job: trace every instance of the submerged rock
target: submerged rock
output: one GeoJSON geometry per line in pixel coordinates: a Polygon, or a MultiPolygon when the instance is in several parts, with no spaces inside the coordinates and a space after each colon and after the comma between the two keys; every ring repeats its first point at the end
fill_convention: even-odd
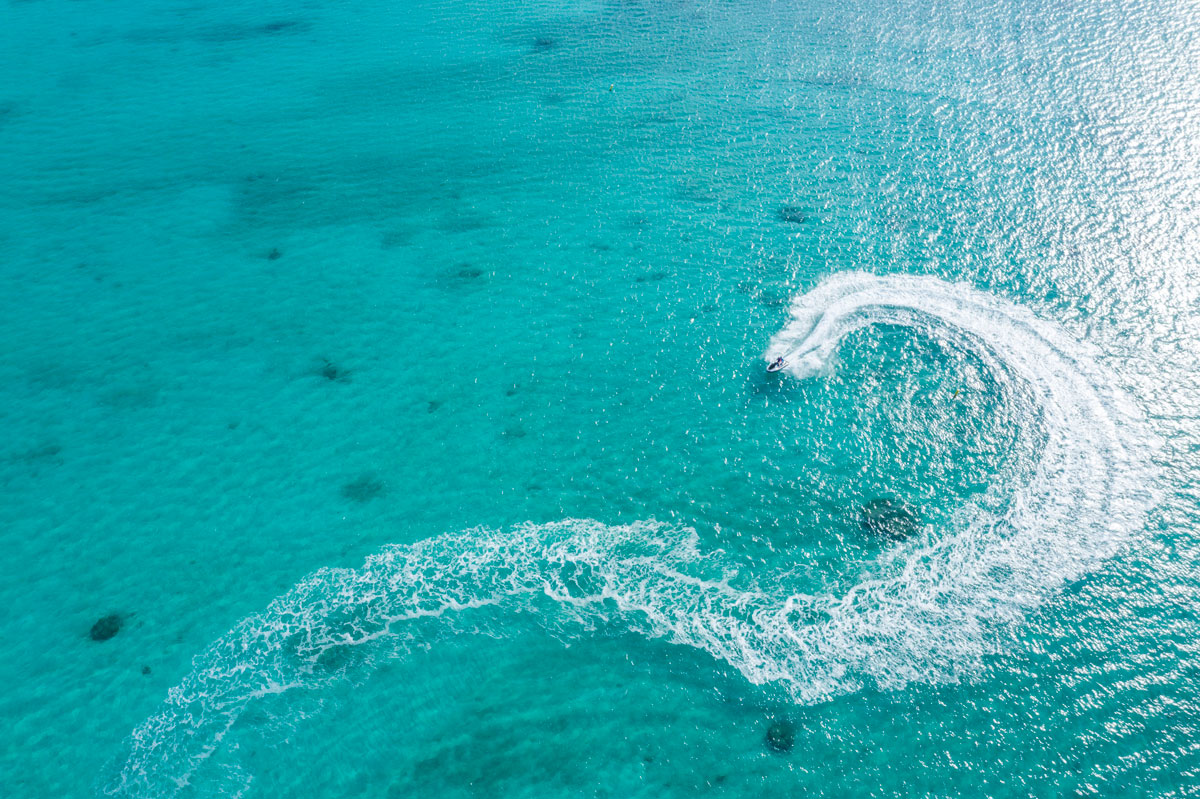
{"type": "Polygon", "coordinates": [[[96,621],[90,629],[89,636],[93,641],[105,641],[114,637],[121,629],[123,625],[123,617],[119,614],[109,614],[96,621]]]}
{"type": "Polygon", "coordinates": [[[340,367],[326,359],[322,359],[322,364],[317,370],[317,374],[329,381],[338,382],[345,382],[349,379],[350,371],[340,367]]]}
{"type": "Polygon", "coordinates": [[[796,729],[792,722],[784,720],[778,720],[771,723],[767,729],[765,736],[765,745],[770,751],[781,754],[789,752],[794,748],[796,729]]]}
{"type": "Polygon", "coordinates": [[[341,491],[343,497],[352,501],[360,503],[365,503],[383,494],[386,487],[382,481],[371,475],[363,475],[343,485],[341,491]]]}
{"type": "Polygon", "coordinates": [[[920,524],[916,510],[902,501],[890,498],[879,498],[869,501],[859,509],[859,523],[863,530],[875,536],[895,541],[907,539],[916,532],[920,524]]]}
{"type": "Polygon", "coordinates": [[[797,224],[803,224],[808,223],[811,219],[810,214],[803,207],[786,205],[779,208],[777,214],[780,221],[797,224]]]}

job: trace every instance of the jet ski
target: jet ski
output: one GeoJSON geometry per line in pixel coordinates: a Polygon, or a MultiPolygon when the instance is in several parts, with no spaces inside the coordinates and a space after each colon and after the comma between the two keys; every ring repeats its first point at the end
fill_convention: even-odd
{"type": "Polygon", "coordinates": [[[779,357],[767,366],[767,373],[773,373],[778,372],[786,367],[786,363],[783,357],[779,357]]]}

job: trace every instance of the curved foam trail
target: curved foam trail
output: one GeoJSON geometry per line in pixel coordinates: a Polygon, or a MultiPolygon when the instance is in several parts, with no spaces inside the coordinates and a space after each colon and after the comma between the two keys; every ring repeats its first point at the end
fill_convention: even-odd
{"type": "Polygon", "coordinates": [[[338,676],[339,653],[385,638],[402,638],[407,624],[433,619],[452,625],[469,610],[504,605],[537,613],[552,631],[617,615],[630,621],[631,628],[701,646],[737,664],[743,644],[739,640],[757,601],[753,592],[733,590],[718,562],[720,553],[704,557],[697,548],[695,533],[650,522],[611,527],[593,521],[571,520],[546,525],[527,525],[505,532],[476,529],[391,548],[370,557],[360,569],[323,569],[310,576],[259,614],[246,619],[195,659],[192,673],[169,693],[163,710],[139,726],[131,736],[129,757],[106,793],[137,796],[172,796],[187,786],[195,769],[213,752],[247,706],[258,698],[296,688],[315,688],[338,676]]]}
{"type": "Polygon", "coordinates": [[[1156,443],[1136,406],[1100,361],[1094,348],[1023,308],[968,286],[925,276],[852,273],[836,274],[793,302],[790,322],[772,339],[763,357],[769,362],[782,355],[792,376],[809,377],[829,371],[839,344],[852,332],[873,324],[901,324],[975,354],[989,364],[1002,384],[1017,380],[1033,407],[1018,409],[1021,420],[1042,427],[1038,457],[1027,482],[1017,487],[1002,516],[967,508],[955,529],[896,563],[893,574],[864,582],[839,602],[822,634],[827,642],[869,653],[870,668],[881,680],[921,678],[920,668],[955,676],[972,663],[987,644],[986,629],[1015,620],[1069,580],[1076,579],[1112,555],[1142,521],[1155,500],[1155,472],[1150,457],[1156,443]]]}
{"type": "Polygon", "coordinates": [[[1021,382],[1019,418],[1039,430],[1039,458],[1000,515],[966,507],[951,530],[894,550],[844,596],[805,596],[786,575],[738,575],[718,552],[702,553],[693,531],[647,522],[621,527],[575,520],[503,531],[473,530],[383,550],[358,569],[319,570],[257,616],[249,617],[197,657],[192,672],[170,692],[162,710],[133,731],[128,757],[107,793],[166,797],[179,793],[252,701],[291,688],[316,688],[342,673],[343,654],[385,638],[395,643],[421,624],[471,625],[472,609],[491,607],[532,617],[557,634],[615,619],[644,634],[705,650],[757,684],[777,683],[799,701],[814,701],[869,684],[895,688],[909,682],[957,679],[1005,641],[1004,630],[1062,586],[1109,557],[1142,521],[1153,499],[1149,436],[1136,409],[1087,346],[1018,306],[968,287],[924,277],[836,274],[794,302],[791,322],[774,337],[764,357],[784,356],[793,375],[806,378],[829,369],[840,342],[853,331],[877,323],[903,324],[970,351],[988,363],[1001,383],[1021,382]]]}

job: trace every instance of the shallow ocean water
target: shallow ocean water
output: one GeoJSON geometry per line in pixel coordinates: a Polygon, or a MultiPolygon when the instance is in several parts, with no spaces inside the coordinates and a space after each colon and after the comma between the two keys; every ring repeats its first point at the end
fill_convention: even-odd
{"type": "Polygon", "coordinates": [[[1188,3],[472,2],[225,4],[21,0],[0,6],[0,414],[6,433],[0,445],[0,794],[7,796],[764,796],[1186,796],[1200,792],[1200,692],[1197,681],[1200,413],[1195,338],[1200,329],[1200,18],[1188,3]],[[813,372],[765,377],[762,356],[785,339],[795,354],[794,308],[863,279],[813,372]],[[913,509],[916,530],[899,542],[863,526],[861,508],[881,497],[913,509]],[[111,613],[124,621],[111,640],[91,641],[91,625],[111,613]],[[772,723],[791,731],[790,752],[766,745],[772,723]]]}

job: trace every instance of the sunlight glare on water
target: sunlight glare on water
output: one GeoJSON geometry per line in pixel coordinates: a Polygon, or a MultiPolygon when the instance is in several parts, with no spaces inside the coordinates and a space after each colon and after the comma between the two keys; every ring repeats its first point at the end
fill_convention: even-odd
{"type": "Polygon", "coordinates": [[[190,2],[19,0],[0,6],[0,279],[2,617],[0,795],[173,797],[628,796],[1182,796],[1196,789],[1198,696],[1190,665],[1198,630],[1200,223],[1200,15],[1190,3],[908,3],[417,0],[408,3],[200,5],[190,2]]]}

